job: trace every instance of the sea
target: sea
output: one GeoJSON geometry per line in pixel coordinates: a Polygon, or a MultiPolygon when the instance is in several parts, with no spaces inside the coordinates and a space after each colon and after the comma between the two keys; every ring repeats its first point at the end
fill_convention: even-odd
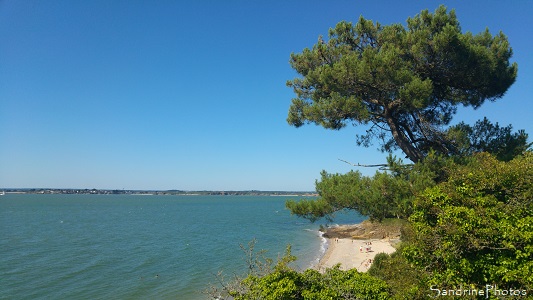
{"type": "MultiPolygon", "coordinates": [[[[285,207],[285,201],[289,198],[297,200],[303,197],[261,196],[213,196],[191,195],[178,196],[160,195],[77,195],[55,194],[7,194],[0,197],[0,299],[211,299],[203,292],[211,286],[219,287],[217,274],[222,273],[228,278],[246,274],[245,250],[251,241],[255,241],[254,251],[266,250],[266,256],[275,260],[284,254],[287,245],[291,245],[293,255],[298,257],[294,267],[300,270],[315,266],[328,245],[317,229],[326,221],[313,223],[292,215],[285,207]]],[[[337,214],[335,224],[359,223],[366,218],[355,212],[337,214]]]]}

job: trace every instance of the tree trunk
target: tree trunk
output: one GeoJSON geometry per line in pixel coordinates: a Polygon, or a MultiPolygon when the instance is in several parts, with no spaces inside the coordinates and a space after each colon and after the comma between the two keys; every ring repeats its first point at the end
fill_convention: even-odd
{"type": "Polygon", "coordinates": [[[408,159],[415,163],[423,159],[423,154],[413,145],[409,139],[400,129],[393,118],[387,114],[386,119],[390,129],[393,137],[400,149],[406,154],[408,159]]]}

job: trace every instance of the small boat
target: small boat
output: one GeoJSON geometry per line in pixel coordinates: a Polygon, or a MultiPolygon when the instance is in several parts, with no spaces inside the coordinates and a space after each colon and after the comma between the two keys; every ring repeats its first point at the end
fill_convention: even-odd
{"type": "Polygon", "coordinates": [[[5,191],[1,191],[3,192],[0,192],[0,196],[1,196],[5,195],[5,191]]]}

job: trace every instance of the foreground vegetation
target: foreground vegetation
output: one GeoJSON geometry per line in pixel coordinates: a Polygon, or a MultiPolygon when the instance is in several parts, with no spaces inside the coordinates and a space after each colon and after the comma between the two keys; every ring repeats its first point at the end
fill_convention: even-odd
{"type": "MultiPolygon", "coordinates": [[[[499,299],[506,295],[533,298],[533,187],[533,153],[528,151],[508,162],[500,161],[488,153],[480,153],[469,157],[460,164],[450,159],[440,161],[447,166],[440,175],[447,178],[439,183],[431,185],[415,195],[412,202],[412,211],[402,229],[402,240],[397,251],[391,255],[378,254],[368,273],[359,273],[355,270],[343,271],[338,268],[329,269],[324,274],[312,269],[301,273],[291,268],[290,263],[296,258],[289,252],[272,267],[257,257],[249,255],[250,272],[244,278],[238,278],[230,284],[226,283],[218,295],[232,296],[236,299],[423,299],[451,291],[471,294],[461,295],[463,299],[488,298],[499,299]],[[487,286],[493,286],[492,290],[486,295],[487,286]]],[[[419,173],[419,166],[412,169],[414,173],[419,173]]]]}

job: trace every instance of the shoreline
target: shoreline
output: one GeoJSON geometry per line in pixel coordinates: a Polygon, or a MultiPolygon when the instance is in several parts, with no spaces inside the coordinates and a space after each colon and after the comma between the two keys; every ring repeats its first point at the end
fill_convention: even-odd
{"type": "Polygon", "coordinates": [[[390,254],[396,251],[393,245],[399,241],[399,229],[383,229],[380,224],[373,224],[368,221],[362,223],[353,225],[344,225],[330,228],[321,236],[326,239],[326,251],[319,260],[318,264],[313,268],[323,273],[326,268],[330,268],[340,263],[340,270],[347,270],[355,268],[360,272],[366,272],[370,268],[375,256],[379,253],[385,253],[390,254]]]}

